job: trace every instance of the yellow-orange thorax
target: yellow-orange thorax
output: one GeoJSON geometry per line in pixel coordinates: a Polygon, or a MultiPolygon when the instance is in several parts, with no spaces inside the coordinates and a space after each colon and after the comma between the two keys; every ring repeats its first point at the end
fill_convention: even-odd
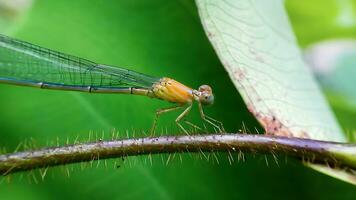
{"type": "Polygon", "coordinates": [[[192,102],[194,98],[193,95],[193,90],[190,88],[172,79],[164,77],[160,79],[157,83],[153,85],[153,90],[152,88],[155,97],[171,102],[175,103],[184,104],[192,102]]]}

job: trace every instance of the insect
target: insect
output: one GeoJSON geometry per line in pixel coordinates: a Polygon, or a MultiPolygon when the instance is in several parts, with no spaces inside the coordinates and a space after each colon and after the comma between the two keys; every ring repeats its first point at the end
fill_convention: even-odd
{"type": "MultiPolygon", "coordinates": [[[[12,38],[0,34],[0,83],[4,83],[24,86],[28,86],[46,89],[67,90],[94,93],[106,93],[129,94],[146,96],[160,99],[177,104],[173,107],[157,110],[156,115],[151,130],[151,134],[155,130],[158,119],[161,114],[176,110],[184,107],[184,111],[175,119],[176,124],[186,133],[188,133],[186,129],[182,126],[180,122],[190,111],[194,102],[198,103],[201,118],[221,132],[223,129],[222,123],[206,115],[203,110],[203,105],[211,105],[215,102],[211,87],[207,85],[200,86],[198,90],[192,89],[170,78],[165,77],[161,78],[157,78],[137,72],[122,68],[109,66],[100,64],[81,58],[62,53],[12,38]]],[[[186,121],[190,125],[198,127],[187,121],[186,121]]]]}

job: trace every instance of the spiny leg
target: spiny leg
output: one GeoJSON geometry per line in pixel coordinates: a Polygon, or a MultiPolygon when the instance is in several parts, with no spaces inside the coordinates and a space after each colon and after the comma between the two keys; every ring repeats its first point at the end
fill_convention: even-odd
{"type": "Polygon", "coordinates": [[[189,113],[191,109],[193,104],[191,104],[193,103],[189,104],[189,106],[177,117],[175,121],[176,123],[183,131],[185,133],[188,135],[189,135],[188,131],[186,131],[186,129],[178,122],[183,118],[189,113]]]}
{"type": "Polygon", "coordinates": [[[215,122],[215,123],[219,124],[219,126],[224,133],[225,131],[225,130],[222,122],[219,121],[209,116],[205,115],[205,117],[211,121],[215,122]]]}
{"type": "Polygon", "coordinates": [[[184,119],[184,122],[195,129],[196,130],[201,130],[202,132],[203,129],[197,125],[189,121],[184,119]]]}
{"type": "Polygon", "coordinates": [[[156,112],[155,118],[151,129],[150,134],[152,136],[154,135],[154,131],[155,131],[159,116],[164,113],[165,113],[179,109],[183,107],[182,105],[177,105],[179,106],[167,107],[169,108],[158,109],[156,112]]]}
{"type": "Polygon", "coordinates": [[[198,102],[199,107],[199,111],[202,119],[210,124],[219,130],[219,132],[225,132],[222,122],[219,121],[209,116],[205,115],[205,114],[203,110],[201,102],[198,102]],[[216,125],[215,123],[219,124],[220,125],[216,125]]]}

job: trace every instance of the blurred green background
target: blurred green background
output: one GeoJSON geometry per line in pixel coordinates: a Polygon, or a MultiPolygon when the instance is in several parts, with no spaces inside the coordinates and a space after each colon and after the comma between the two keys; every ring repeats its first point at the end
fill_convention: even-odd
{"type": "MultiPolygon", "coordinates": [[[[194,2],[190,0],[169,1],[161,0],[121,0],[92,1],[86,0],[37,0],[27,6],[25,0],[19,0],[15,6],[1,6],[0,11],[0,32],[26,41],[102,63],[124,67],[155,76],[165,76],[172,77],[195,88],[202,84],[208,84],[213,87],[216,98],[215,105],[206,109],[208,114],[223,121],[227,131],[236,132],[241,128],[243,123],[253,132],[260,128],[253,117],[249,113],[214,52],[203,31],[194,2]]],[[[246,161],[230,164],[225,154],[218,154],[219,164],[212,159],[208,162],[195,155],[184,155],[181,162],[178,155],[166,165],[167,157],[155,157],[151,166],[145,157],[117,162],[122,167],[114,168],[114,161],[103,162],[81,169],[80,164],[48,170],[46,178],[42,181],[38,171],[31,173],[21,173],[4,179],[0,185],[0,199],[198,199],[250,199],[254,198],[271,199],[354,199],[356,192],[355,187],[306,168],[291,159],[280,158],[278,166],[271,158],[268,166],[262,156],[248,156],[246,161]]],[[[42,90],[4,85],[0,85],[0,146],[12,152],[20,142],[31,140],[34,145],[56,144],[57,138],[62,144],[68,137],[72,142],[77,137],[82,141],[88,139],[88,132],[100,136],[104,133],[108,139],[114,129],[124,136],[128,133],[146,131],[150,128],[156,109],[169,106],[169,103],[153,99],[121,95],[101,95],[42,90]]],[[[288,0],[286,5],[299,41],[303,47],[315,42],[332,37],[355,37],[356,23],[346,26],[336,20],[342,11],[340,4],[347,2],[352,6],[353,18],[355,18],[355,1],[288,0]]],[[[356,111],[348,107],[343,98],[328,92],[328,97],[344,129],[350,131],[355,130],[356,126],[351,119],[355,118],[356,111]]],[[[173,122],[178,113],[170,113],[160,118],[158,130],[167,130],[170,134],[178,132],[173,122]]],[[[200,123],[196,107],[188,118],[196,123],[200,123]]]]}

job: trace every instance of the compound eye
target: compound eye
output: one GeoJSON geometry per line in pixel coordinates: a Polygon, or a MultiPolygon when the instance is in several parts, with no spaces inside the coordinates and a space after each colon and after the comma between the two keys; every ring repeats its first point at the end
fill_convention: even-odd
{"type": "Polygon", "coordinates": [[[214,101],[214,96],[212,95],[203,95],[205,96],[201,96],[201,103],[204,105],[212,105],[214,101]]]}
{"type": "Polygon", "coordinates": [[[203,85],[199,87],[199,91],[202,92],[211,92],[212,90],[210,86],[206,85],[203,85]]]}

